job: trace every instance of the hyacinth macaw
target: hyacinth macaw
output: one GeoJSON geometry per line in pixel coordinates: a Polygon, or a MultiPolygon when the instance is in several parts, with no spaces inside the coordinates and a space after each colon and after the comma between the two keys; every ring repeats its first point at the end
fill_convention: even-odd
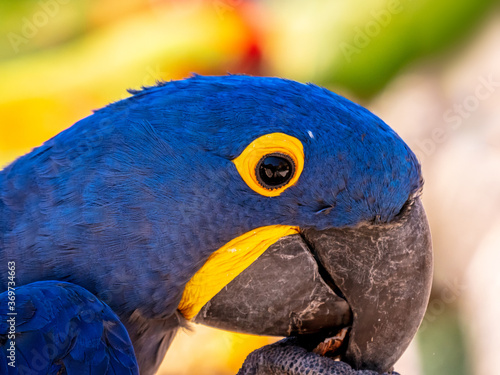
{"type": "Polygon", "coordinates": [[[199,75],[130,92],[134,95],[99,110],[13,162],[0,173],[0,291],[0,345],[0,373],[80,373],[155,374],[178,328],[192,321],[234,331],[293,337],[252,353],[239,373],[345,374],[365,369],[377,372],[389,371],[412,339],[422,319],[429,296],[432,265],[430,233],[419,197],[422,186],[421,170],[415,155],[392,129],[366,109],[323,88],[282,79],[234,75],[205,77],[199,75]],[[339,362],[318,354],[311,349],[343,328],[348,328],[339,362]]]}

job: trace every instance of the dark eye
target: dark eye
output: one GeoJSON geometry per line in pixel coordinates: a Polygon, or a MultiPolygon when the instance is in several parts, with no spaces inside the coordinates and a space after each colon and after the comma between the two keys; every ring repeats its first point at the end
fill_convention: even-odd
{"type": "Polygon", "coordinates": [[[292,158],[285,154],[279,153],[271,153],[273,154],[268,154],[261,158],[256,167],[256,174],[258,182],[265,188],[270,189],[276,189],[285,185],[291,180],[295,173],[295,166],[292,158]]]}

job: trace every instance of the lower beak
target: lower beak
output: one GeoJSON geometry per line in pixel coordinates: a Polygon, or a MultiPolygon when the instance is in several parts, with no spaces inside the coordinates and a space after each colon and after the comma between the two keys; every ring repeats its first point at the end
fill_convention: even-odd
{"type": "Polygon", "coordinates": [[[430,232],[421,202],[418,197],[411,205],[407,205],[392,223],[380,225],[364,225],[354,228],[330,229],[325,230],[303,229],[301,234],[284,237],[266,250],[260,257],[225,287],[203,307],[194,321],[224,329],[247,333],[284,336],[323,333],[323,337],[347,326],[351,327],[343,360],[356,369],[367,369],[382,372],[390,370],[412,340],[422,320],[429,298],[432,276],[432,250],[430,232]]]}

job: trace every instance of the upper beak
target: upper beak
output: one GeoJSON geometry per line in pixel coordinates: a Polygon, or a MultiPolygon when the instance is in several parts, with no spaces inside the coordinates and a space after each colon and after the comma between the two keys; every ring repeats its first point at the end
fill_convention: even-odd
{"type": "Polygon", "coordinates": [[[342,327],[351,326],[344,359],[355,369],[368,369],[381,372],[388,371],[406,349],[418,329],[426,309],[430,292],[432,276],[432,251],[430,231],[422,204],[418,198],[412,204],[406,205],[393,223],[378,225],[364,225],[354,228],[329,229],[321,231],[309,228],[303,229],[301,234],[285,237],[278,241],[207,303],[196,316],[195,321],[224,329],[259,334],[286,336],[321,332],[332,333],[342,327]]]}
{"type": "Polygon", "coordinates": [[[324,231],[304,230],[304,236],[312,246],[319,260],[344,295],[353,313],[353,323],[349,338],[345,360],[357,369],[369,369],[382,372],[390,369],[403,353],[416,333],[425,313],[431,289],[433,262],[430,230],[421,201],[417,198],[412,205],[406,206],[395,221],[387,225],[365,226],[353,229],[331,229],[324,231]]]}

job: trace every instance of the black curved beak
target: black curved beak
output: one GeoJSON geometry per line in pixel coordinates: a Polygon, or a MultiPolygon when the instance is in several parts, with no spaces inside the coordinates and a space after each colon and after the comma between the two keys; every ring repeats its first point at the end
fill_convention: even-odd
{"type": "Polygon", "coordinates": [[[345,354],[342,359],[356,369],[368,369],[381,372],[388,371],[407,348],[418,328],[425,312],[429,297],[432,277],[432,249],[430,233],[422,203],[417,199],[407,205],[392,223],[380,225],[363,225],[356,228],[329,229],[320,231],[313,229],[303,229],[301,235],[294,235],[283,238],[277,242],[206,304],[194,319],[197,322],[228,330],[258,334],[285,336],[335,332],[340,328],[350,326],[350,330],[345,354]]]}
{"type": "Polygon", "coordinates": [[[350,335],[345,360],[357,369],[369,369],[381,372],[389,370],[404,352],[414,336],[423,318],[429,298],[432,279],[433,260],[430,231],[420,199],[416,199],[412,204],[404,208],[397,220],[387,225],[371,226],[364,226],[354,229],[331,229],[326,231],[304,230],[304,236],[314,249],[320,261],[344,295],[353,313],[353,323],[350,335]]]}

